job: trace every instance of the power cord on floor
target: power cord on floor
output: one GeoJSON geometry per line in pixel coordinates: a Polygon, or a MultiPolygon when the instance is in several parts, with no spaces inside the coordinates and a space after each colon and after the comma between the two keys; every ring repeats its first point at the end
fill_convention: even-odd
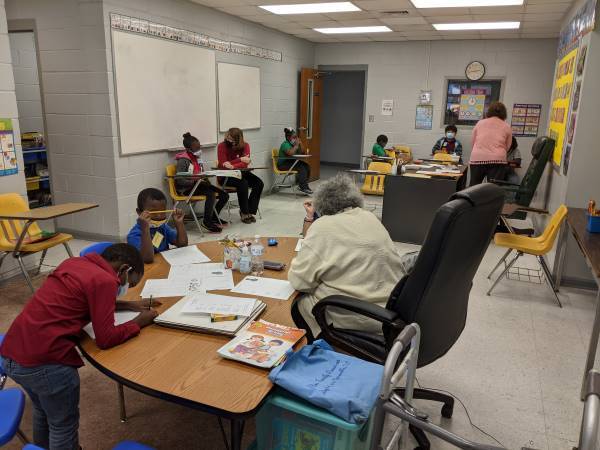
{"type": "Polygon", "coordinates": [[[503,448],[507,448],[501,442],[492,435],[487,432],[480,427],[473,423],[467,408],[463,402],[459,397],[452,393],[448,391],[440,389],[428,387],[421,386],[417,378],[415,376],[415,380],[419,388],[442,393],[446,394],[452,397],[460,403],[463,408],[465,412],[469,422],[472,427],[477,430],[481,433],[490,438],[503,448]]]}

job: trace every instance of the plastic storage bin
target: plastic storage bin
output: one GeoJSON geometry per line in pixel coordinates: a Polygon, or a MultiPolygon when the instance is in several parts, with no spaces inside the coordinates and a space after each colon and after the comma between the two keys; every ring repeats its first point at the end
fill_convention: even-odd
{"type": "Polygon", "coordinates": [[[600,216],[596,216],[588,215],[587,230],[588,232],[593,233],[600,233],[600,216]]]}
{"type": "Polygon", "coordinates": [[[257,436],[255,448],[263,450],[368,450],[371,436],[371,420],[362,425],[351,424],[279,388],[272,393],[258,413],[256,418],[257,436]]]}

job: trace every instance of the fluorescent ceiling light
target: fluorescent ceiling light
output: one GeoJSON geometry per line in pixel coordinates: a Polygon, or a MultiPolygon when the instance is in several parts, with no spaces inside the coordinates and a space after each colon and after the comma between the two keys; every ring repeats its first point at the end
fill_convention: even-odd
{"type": "Polygon", "coordinates": [[[520,22],[489,22],[473,23],[455,23],[437,24],[433,24],[434,28],[439,31],[447,31],[470,30],[493,30],[516,29],[520,29],[520,22]]]}
{"type": "Polygon", "coordinates": [[[362,10],[350,2],[332,2],[330,3],[316,3],[296,4],[274,5],[263,5],[259,7],[272,13],[281,15],[288,14],[305,14],[324,13],[345,12],[360,11],[362,10]]]}
{"type": "Polygon", "coordinates": [[[413,4],[416,8],[440,8],[463,7],[475,7],[498,6],[519,6],[524,4],[524,0],[411,0],[413,4]]]}
{"type": "Polygon", "coordinates": [[[315,31],[326,34],[341,34],[364,33],[392,32],[392,30],[386,26],[361,26],[359,27],[347,27],[325,28],[314,28],[315,31]]]}

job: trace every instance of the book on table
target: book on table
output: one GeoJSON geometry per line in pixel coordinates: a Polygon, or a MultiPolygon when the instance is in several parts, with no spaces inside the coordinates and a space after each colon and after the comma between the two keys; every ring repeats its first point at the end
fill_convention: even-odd
{"type": "Polygon", "coordinates": [[[263,320],[259,320],[251,323],[247,328],[238,333],[236,337],[218,350],[218,353],[225,358],[242,362],[263,368],[270,368],[281,362],[287,351],[295,345],[305,334],[305,330],[272,323],[263,320]]]}

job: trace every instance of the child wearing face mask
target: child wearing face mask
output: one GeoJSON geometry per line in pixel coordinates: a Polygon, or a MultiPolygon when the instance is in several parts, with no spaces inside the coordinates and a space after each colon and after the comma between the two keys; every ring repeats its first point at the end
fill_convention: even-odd
{"type": "Polygon", "coordinates": [[[456,139],[457,129],[456,125],[448,125],[445,129],[445,136],[441,138],[437,141],[433,147],[432,151],[432,155],[439,153],[455,154],[459,156],[462,161],[462,144],[456,139]]]}
{"type": "Polygon", "coordinates": [[[139,250],[144,263],[149,264],[153,262],[154,254],[168,250],[170,245],[174,245],[178,247],[184,247],[188,245],[188,240],[183,221],[184,215],[182,210],[176,209],[173,215],[175,223],[175,229],[167,224],[166,198],[162,191],[154,188],[148,188],[143,190],[138,194],[136,211],[138,215],[137,222],[127,235],[127,242],[139,250]]]}
{"type": "Polygon", "coordinates": [[[297,179],[300,191],[308,195],[312,195],[313,193],[308,183],[310,176],[310,166],[304,161],[297,161],[289,157],[296,154],[304,154],[300,141],[295,130],[286,127],[284,130],[285,139],[281,145],[279,151],[279,156],[277,165],[280,170],[289,170],[293,165],[293,170],[297,172],[297,179]]]}
{"type": "Polygon", "coordinates": [[[6,373],[27,392],[33,405],[33,443],[38,447],[54,449],[80,449],[78,436],[79,418],[80,381],[78,370],[84,364],[76,348],[85,325],[91,321],[97,346],[102,349],[116,346],[138,335],[142,327],[152,324],[157,312],[149,308],[148,301],[118,301],[116,293],[125,291],[128,286],[135,286],[141,279],[144,273],[144,265],[139,251],[128,244],[114,244],[105,249],[102,254],[92,253],[82,257],[71,257],[60,264],[47,278],[25,305],[10,327],[0,347],[0,360],[6,373]],[[120,325],[115,325],[114,310],[128,310],[140,312],[133,320],[120,325]]]}
{"type": "MultiPolygon", "coordinates": [[[[193,195],[202,195],[206,197],[204,204],[204,216],[200,226],[205,230],[211,233],[221,233],[221,225],[226,225],[227,221],[219,218],[218,215],[227,203],[229,198],[228,193],[218,187],[213,185],[207,180],[202,180],[196,189],[193,195]]],[[[202,159],[202,152],[199,140],[188,132],[183,135],[183,145],[185,150],[175,155],[177,173],[187,173],[196,175],[204,171],[202,159]]],[[[193,188],[197,180],[193,178],[176,178],[175,183],[176,189],[178,194],[187,196],[193,188]]]]}

